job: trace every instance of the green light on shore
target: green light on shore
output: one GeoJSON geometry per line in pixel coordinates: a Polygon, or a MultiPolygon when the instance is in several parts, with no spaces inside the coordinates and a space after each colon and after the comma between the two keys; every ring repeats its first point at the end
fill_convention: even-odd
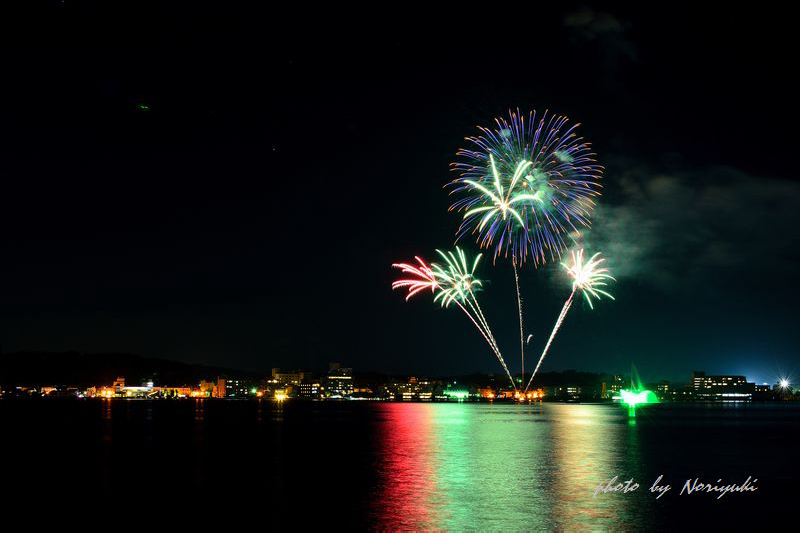
{"type": "Polygon", "coordinates": [[[458,399],[460,400],[468,398],[470,392],[459,390],[448,390],[443,393],[449,397],[458,399]]]}
{"type": "Polygon", "coordinates": [[[622,403],[632,406],[643,404],[658,403],[658,399],[652,391],[647,390],[637,391],[621,390],[620,392],[622,403]]]}

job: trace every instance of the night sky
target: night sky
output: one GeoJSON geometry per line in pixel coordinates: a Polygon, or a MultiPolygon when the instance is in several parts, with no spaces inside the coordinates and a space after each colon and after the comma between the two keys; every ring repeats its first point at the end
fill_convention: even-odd
{"type": "MultiPolygon", "coordinates": [[[[511,108],[550,110],[575,120],[605,167],[604,190],[588,240],[607,256],[618,281],[613,291],[618,300],[574,306],[542,369],[627,372],[633,362],[644,379],[686,380],[693,369],[746,375],[752,380],[773,382],[781,374],[798,371],[797,250],[800,191],[796,161],[797,87],[793,80],[793,20],[779,12],[702,11],[665,4],[556,5],[515,12],[466,11],[447,19],[405,8],[407,12],[261,12],[231,4],[120,2],[110,11],[68,0],[49,4],[4,33],[0,121],[0,336],[4,353],[25,350],[123,352],[246,369],[321,368],[334,359],[362,370],[435,375],[501,370],[480,336],[459,311],[440,309],[424,297],[408,303],[389,287],[395,275],[389,264],[452,245],[460,216],[448,212],[448,166],[465,137],[511,108]]],[[[523,271],[521,282],[532,353],[540,351],[570,287],[557,265],[523,271]]],[[[481,300],[513,371],[519,369],[516,304],[510,262],[488,260],[479,271],[487,283],[481,300]]]]}

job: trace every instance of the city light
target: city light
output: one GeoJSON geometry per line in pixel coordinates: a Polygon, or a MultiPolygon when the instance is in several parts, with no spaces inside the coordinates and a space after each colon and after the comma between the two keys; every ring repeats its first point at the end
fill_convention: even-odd
{"type": "Polygon", "coordinates": [[[665,380],[645,384],[634,374],[627,389],[623,389],[626,378],[620,375],[611,376],[610,381],[598,374],[596,382],[580,386],[564,381],[558,385],[526,390],[501,386],[485,381],[457,381],[411,376],[382,383],[359,382],[350,369],[331,363],[327,376],[317,376],[307,371],[272,369],[272,377],[260,380],[260,386],[255,384],[255,379],[233,379],[220,377],[214,380],[203,379],[197,384],[170,385],[143,381],[141,386],[127,383],[124,376],[118,376],[112,384],[91,386],[87,388],[60,386],[17,387],[0,392],[0,396],[34,396],[54,398],[67,397],[136,400],[149,400],[185,398],[197,399],[254,398],[281,401],[326,400],[420,401],[424,402],[447,401],[507,401],[523,403],[549,401],[613,400],[634,412],[637,406],[654,403],[669,403],[680,401],[742,402],[780,400],[800,400],[800,392],[789,374],[779,375],[771,385],[748,382],[743,375],[707,375],[702,371],[693,371],[688,382],[672,383],[665,380]]]}
{"type": "Polygon", "coordinates": [[[536,391],[520,392],[518,391],[514,393],[514,398],[518,401],[541,399],[543,396],[543,391],[540,389],[536,391]]]}

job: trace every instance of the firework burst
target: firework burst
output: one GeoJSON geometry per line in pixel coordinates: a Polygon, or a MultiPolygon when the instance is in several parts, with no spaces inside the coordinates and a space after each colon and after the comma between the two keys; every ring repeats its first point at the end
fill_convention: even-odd
{"type": "Polygon", "coordinates": [[[574,132],[579,124],[569,125],[567,117],[544,114],[537,120],[536,112],[525,115],[509,112],[509,118],[496,118],[494,128],[479,127],[481,135],[466,138],[470,146],[457,151],[458,160],[450,166],[460,175],[449,184],[460,198],[453,203],[449,210],[465,213],[456,239],[475,233],[480,246],[491,250],[495,259],[499,256],[510,257],[519,265],[531,259],[537,265],[559,257],[566,244],[565,238],[568,233],[589,226],[589,217],[599,192],[602,167],[596,163],[589,145],[574,132]]]}
{"type": "Polygon", "coordinates": [[[392,267],[401,269],[403,273],[409,274],[415,277],[398,280],[392,283],[392,290],[407,287],[409,292],[404,299],[407,301],[421,290],[430,289],[433,294],[439,286],[434,273],[431,268],[419,257],[415,255],[418,265],[403,263],[397,263],[392,265],[392,267]]]}
{"type": "Polygon", "coordinates": [[[606,287],[609,280],[614,281],[607,268],[599,266],[606,260],[600,257],[600,252],[593,255],[588,261],[584,261],[583,249],[572,252],[572,265],[562,264],[568,274],[573,280],[573,294],[576,290],[580,290],[583,294],[590,307],[593,308],[592,297],[600,299],[601,295],[614,299],[612,295],[599,287],[606,287]]]}
{"type": "Polygon", "coordinates": [[[415,257],[417,264],[397,263],[391,265],[412,277],[397,280],[391,284],[393,289],[408,288],[408,293],[405,299],[409,299],[420,292],[429,289],[434,295],[434,302],[438,302],[443,308],[454,304],[462,310],[475,326],[492,349],[516,391],[516,386],[500,351],[487,320],[477,300],[475,293],[482,286],[482,282],[474,275],[482,254],[477,255],[473,261],[468,261],[465,252],[456,246],[455,251],[444,252],[440,250],[436,251],[444,260],[443,264],[433,263],[429,265],[421,258],[415,257]]]}
{"type": "Polygon", "coordinates": [[[432,265],[433,273],[442,290],[434,297],[434,301],[439,301],[443,307],[447,307],[455,301],[460,302],[467,302],[469,297],[482,286],[482,282],[475,277],[474,273],[481,258],[481,253],[476,256],[471,268],[468,267],[466,255],[460,248],[456,247],[455,253],[436,250],[439,255],[445,260],[445,265],[434,263],[432,265]]]}

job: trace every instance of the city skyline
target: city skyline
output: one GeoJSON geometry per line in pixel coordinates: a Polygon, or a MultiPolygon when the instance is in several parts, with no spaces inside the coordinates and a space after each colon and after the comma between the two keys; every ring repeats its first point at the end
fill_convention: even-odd
{"type": "Polygon", "coordinates": [[[727,375],[709,375],[701,371],[694,371],[688,383],[671,383],[666,380],[644,384],[634,375],[629,376],[570,372],[545,374],[535,387],[521,391],[493,375],[475,375],[458,378],[432,378],[409,376],[359,376],[337,363],[331,363],[326,374],[274,368],[271,375],[260,379],[236,377],[230,374],[192,384],[170,384],[150,378],[133,385],[123,376],[116,377],[111,384],[94,384],[90,386],[11,384],[0,382],[0,399],[11,398],[135,399],[146,400],[173,399],[249,399],[282,401],[295,400],[358,400],[414,402],[449,401],[509,401],[527,403],[539,401],[582,402],[590,403],[616,401],[621,404],[707,402],[741,403],[755,401],[800,400],[800,389],[784,378],[772,385],[749,382],[745,376],[727,375]]]}

